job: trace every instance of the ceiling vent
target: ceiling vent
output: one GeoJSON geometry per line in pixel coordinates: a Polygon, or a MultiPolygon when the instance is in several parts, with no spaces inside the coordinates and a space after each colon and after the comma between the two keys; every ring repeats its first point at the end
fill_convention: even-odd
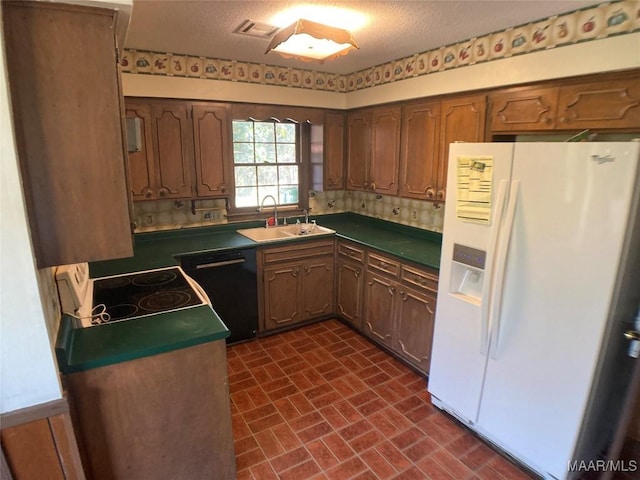
{"type": "Polygon", "coordinates": [[[271,25],[250,20],[246,19],[232,32],[237,34],[260,38],[271,38],[280,28],[271,25]]]}

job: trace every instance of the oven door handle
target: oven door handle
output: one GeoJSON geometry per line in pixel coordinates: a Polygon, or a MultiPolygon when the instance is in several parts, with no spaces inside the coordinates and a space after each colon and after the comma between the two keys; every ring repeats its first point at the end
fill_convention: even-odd
{"type": "Polygon", "coordinates": [[[215,268],[225,266],[237,264],[245,263],[245,259],[243,258],[241,259],[237,259],[217,262],[207,263],[194,266],[196,270],[211,268],[215,268]]]}

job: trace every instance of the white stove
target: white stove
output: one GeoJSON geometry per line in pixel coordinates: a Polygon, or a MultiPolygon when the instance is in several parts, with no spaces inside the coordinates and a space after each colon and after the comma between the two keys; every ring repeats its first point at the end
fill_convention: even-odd
{"type": "Polygon", "coordinates": [[[76,328],[82,328],[129,320],[210,304],[208,297],[201,287],[178,266],[155,269],[91,279],[89,275],[89,268],[87,263],[59,266],[56,271],[56,278],[63,313],[73,316],[76,328]]]}

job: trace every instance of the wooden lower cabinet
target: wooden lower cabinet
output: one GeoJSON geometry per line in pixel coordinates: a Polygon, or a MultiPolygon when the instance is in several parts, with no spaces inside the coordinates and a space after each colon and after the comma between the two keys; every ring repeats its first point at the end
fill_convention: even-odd
{"type": "Polygon", "coordinates": [[[334,239],[301,242],[285,246],[269,247],[258,250],[259,277],[261,280],[259,290],[259,301],[261,306],[260,319],[260,332],[284,328],[305,321],[334,314],[334,239]]]}
{"type": "Polygon", "coordinates": [[[394,321],[396,305],[396,291],[397,287],[395,282],[381,275],[367,271],[365,285],[365,306],[364,333],[391,348],[393,340],[394,321]]]}
{"type": "Polygon", "coordinates": [[[364,290],[364,310],[362,331],[371,339],[390,349],[419,370],[425,373],[429,371],[435,315],[437,284],[437,273],[431,270],[401,263],[394,259],[368,251],[364,290]]]}
{"type": "Polygon", "coordinates": [[[264,303],[265,315],[265,325],[266,329],[276,328],[302,321],[302,315],[299,298],[301,298],[300,265],[296,262],[284,263],[276,266],[265,268],[263,272],[264,303]]]}
{"type": "Polygon", "coordinates": [[[85,477],[72,424],[67,402],[65,398],[6,413],[0,416],[2,452],[2,468],[0,476],[3,480],[18,479],[85,480],[85,477]]]}
{"type": "Polygon", "coordinates": [[[343,259],[339,257],[336,262],[336,307],[337,313],[355,327],[362,330],[362,308],[363,276],[363,266],[359,263],[343,259]]]}
{"type": "Polygon", "coordinates": [[[432,293],[425,294],[409,288],[403,288],[399,293],[397,320],[396,340],[395,349],[401,356],[424,372],[429,371],[435,313],[436,295],[432,293]]]}
{"type": "Polygon", "coordinates": [[[364,262],[365,254],[364,249],[353,243],[344,241],[339,241],[337,245],[336,254],[336,313],[353,326],[360,330],[363,330],[362,317],[362,308],[364,289],[364,262]]]}
{"type": "Polygon", "coordinates": [[[83,462],[87,477],[96,480],[194,479],[198,478],[235,479],[236,473],[226,361],[226,349],[224,339],[204,344],[66,375],[63,380],[68,390],[72,416],[83,462]]]}

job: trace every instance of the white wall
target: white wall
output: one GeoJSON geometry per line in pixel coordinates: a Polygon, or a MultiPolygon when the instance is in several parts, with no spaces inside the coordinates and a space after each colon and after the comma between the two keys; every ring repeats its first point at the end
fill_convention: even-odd
{"type": "MultiPolygon", "coordinates": [[[[4,35],[0,24],[0,245],[0,414],[61,398],[62,394],[57,367],[51,344],[59,318],[51,318],[59,314],[56,301],[51,269],[36,270],[24,201],[13,132],[12,118],[9,105],[9,91],[7,82],[4,49],[4,35]]],[[[120,11],[115,31],[122,45],[131,14],[132,0],[68,0],[60,3],[72,3],[116,9],[120,11]]]]}
{"type": "Polygon", "coordinates": [[[0,50],[0,413],[7,412],[61,398],[61,390],[58,379],[57,368],[51,348],[38,286],[37,271],[35,266],[21,186],[10,111],[4,51],[4,44],[0,50]]]}
{"type": "Polygon", "coordinates": [[[640,32],[636,32],[542,51],[426,75],[347,93],[339,93],[225,81],[138,74],[123,74],[123,91],[125,96],[141,96],[263,103],[344,109],[451,93],[588,74],[630,69],[640,67],[640,32]]]}

